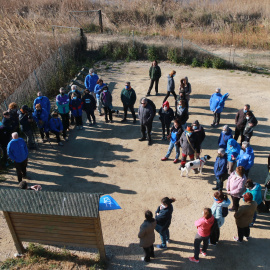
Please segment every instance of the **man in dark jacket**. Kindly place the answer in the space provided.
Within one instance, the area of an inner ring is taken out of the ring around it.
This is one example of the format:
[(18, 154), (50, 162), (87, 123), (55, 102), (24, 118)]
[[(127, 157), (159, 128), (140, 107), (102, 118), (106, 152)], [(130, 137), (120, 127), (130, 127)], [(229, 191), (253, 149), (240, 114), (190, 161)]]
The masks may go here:
[(28, 150), (25, 141), (21, 138), (19, 138), (18, 134), (19, 133), (15, 132), (13, 133), (12, 134), (12, 139), (9, 143), (7, 147), (7, 150), (9, 158), (14, 161), (14, 164), (16, 169), (18, 180), (18, 182), (22, 182), (22, 178), (27, 178), (26, 171), (28, 156)]
[[(235, 133), (234, 138), (237, 142), (239, 135), (241, 135), (241, 145), (244, 140), (245, 140), (244, 137), (243, 133), (247, 122), (246, 115), (247, 112), (249, 112), (251, 113), (251, 117), (254, 116), (252, 112), (250, 110), (250, 105), (248, 104), (247, 103), (244, 107), (244, 109), (239, 110), (237, 114), (236, 113), (235, 122), (236, 126), (235, 129)], [(257, 121), (255, 117), (252, 119), (251, 126), (254, 127), (257, 125)]]
[(21, 130), (25, 135), (27, 139), (27, 143), (29, 148), (31, 149), (35, 148), (35, 144), (32, 130), (31, 125), (32, 121), (33, 123), (33, 118), (29, 109), (27, 105), (23, 105), (20, 110), (19, 115), (19, 121)]
[(150, 84), (149, 89), (147, 93), (147, 96), (149, 96), (155, 82), (155, 91), (157, 96), (158, 94), (158, 86), (159, 80), (161, 76), (161, 70), (156, 60), (154, 60), (151, 67), (150, 66), (149, 72), (149, 76), (151, 81)]
[(136, 101), (136, 94), (133, 88), (131, 88), (130, 82), (126, 82), (125, 87), (122, 91), (121, 94), (121, 100), (123, 104), (124, 110), (124, 118), (120, 121), (122, 122), (126, 122), (127, 112), (129, 108), (131, 112), (133, 117), (133, 123), (136, 123), (136, 117), (134, 109), (134, 105)]
[(254, 128), (257, 124), (257, 120), (254, 115), (253, 115), (251, 111), (248, 111), (246, 114), (246, 124), (244, 128), (243, 135), (244, 142), (245, 141), (250, 142), (250, 140), (253, 134), (253, 130)]
[(141, 101), (141, 103), (138, 110), (138, 117), (140, 120), (142, 137), (138, 140), (141, 141), (147, 140), (146, 139), (146, 132), (147, 130), (148, 144), (149, 145), (151, 145), (151, 135), (152, 125), (154, 114), (153, 110), (150, 104), (148, 104), (148, 100), (146, 98), (142, 98)]
[(85, 94), (82, 98), (82, 104), (83, 102), (82, 109), (82, 110), (86, 112), (87, 118), (89, 122), (89, 126), (93, 126), (92, 125), (91, 117), (92, 117), (94, 126), (96, 123), (96, 119), (94, 113), (94, 112), (96, 108), (96, 102), (95, 98), (91, 95), (89, 89), (85, 89)]
[(218, 151), (218, 155), (215, 162), (214, 167), (214, 171), (216, 179), (216, 187), (212, 188), (214, 190), (222, 190), (223, 188), (223, 183), (227, 178), (228, 175), (227, 170), (227, 154), (225, 153), (225, 149), (221, 148), (219, 148)]

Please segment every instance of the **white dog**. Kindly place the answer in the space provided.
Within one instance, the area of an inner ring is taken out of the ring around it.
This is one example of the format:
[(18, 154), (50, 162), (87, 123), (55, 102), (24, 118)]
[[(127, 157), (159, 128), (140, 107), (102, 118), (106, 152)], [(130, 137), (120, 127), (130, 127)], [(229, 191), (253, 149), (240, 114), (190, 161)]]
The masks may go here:
[(202, 175), (202, 169), (206, 161), (210, 159), (211, 157), (208, 155), (206, 155), (204, 156), (199, 159), (197, 159), (193, 161), (191, 161), (185, 164), (185, 167), (181, 167), (181, 177), (184, 171), (186, 172), (186, 176), (188, 177), (188, 175), (190, 171), (190, 170), (195, 169), (199, 169), (199, 170)]

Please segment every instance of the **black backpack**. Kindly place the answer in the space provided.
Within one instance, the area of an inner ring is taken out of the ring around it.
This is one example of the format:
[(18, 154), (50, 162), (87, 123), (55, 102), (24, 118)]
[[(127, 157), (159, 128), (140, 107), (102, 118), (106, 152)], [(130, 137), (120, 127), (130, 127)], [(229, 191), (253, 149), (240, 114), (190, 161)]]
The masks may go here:
[(229, 211), (228, 212), (228, 207), (222, 207), (222, 217), (226, 217), (228, 215)]

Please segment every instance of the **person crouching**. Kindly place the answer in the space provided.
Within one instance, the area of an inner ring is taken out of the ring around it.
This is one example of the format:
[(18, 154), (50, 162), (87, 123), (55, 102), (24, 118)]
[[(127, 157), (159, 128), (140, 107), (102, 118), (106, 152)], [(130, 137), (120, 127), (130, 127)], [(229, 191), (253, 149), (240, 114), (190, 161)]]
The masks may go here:
[(63, 131), (63, 128), (62, 122), (60, 118), (58, 117), (58, 113), (56, 112), (55, 111), (52, 115), (52, 117), (49, 122), (49, 125), (50, 131), (56, 135), (56, 137), (58, 145), (63, 146), (63, 144), (60, 139), (60, 134), (63, 132), (63, 137), (65, 141), (67, 140), (66, 136), (66, 132)]

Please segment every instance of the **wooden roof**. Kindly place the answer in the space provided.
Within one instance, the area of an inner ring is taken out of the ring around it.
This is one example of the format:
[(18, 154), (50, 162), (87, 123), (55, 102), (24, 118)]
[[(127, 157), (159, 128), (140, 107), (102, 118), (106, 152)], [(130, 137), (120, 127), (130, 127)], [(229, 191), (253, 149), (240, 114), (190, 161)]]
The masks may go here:
[(85, 217), (98, 217), (99, 213), (99, 198), (101, 194), (93, 193), (71, 193), (63, 192), (41, 191), (22, 190), (18, 189), (0, 188), (0, 210), (8, 212), (16, 212), (37, 214), (56, 215), (64, 216)]

